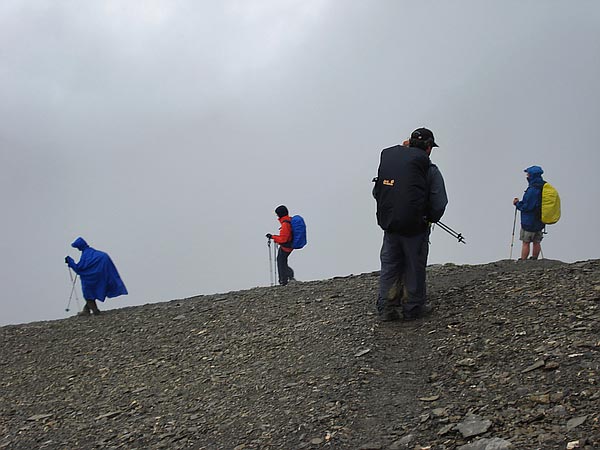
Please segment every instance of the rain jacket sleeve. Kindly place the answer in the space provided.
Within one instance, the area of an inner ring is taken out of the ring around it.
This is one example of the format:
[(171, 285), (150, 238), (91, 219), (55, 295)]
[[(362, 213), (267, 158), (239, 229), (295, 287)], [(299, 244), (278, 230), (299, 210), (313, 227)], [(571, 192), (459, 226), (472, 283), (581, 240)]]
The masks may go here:
[(431, 164), (428, 175), (429, 191), (429, 201), (427, 215), (427, 220), (434, 223), (439, 221), (442, 217), (445, 211), (448, 201), (445, 185), (442, 175), (438, 168), (435, 164)]
[(537, 197), (538, 197), (538, 190), (534, 188), (530, 187), (525, 192), (522, 200), (517, 202), (515, 206), (519, 211), (524, 212), (530, 212), (534, 211), (538, 208), (539, 204)]
[(91, 258), (92, 260), (92, 254), (94, 250), (90, 248), (92, 252), (87, 251), (88, 249), (83, 250), (81, 257), (77, 264), (71, 257), (67, 257), (67, 263), (71, 269), (72, 269), (79, 275), (88, 271), (92, 263)]

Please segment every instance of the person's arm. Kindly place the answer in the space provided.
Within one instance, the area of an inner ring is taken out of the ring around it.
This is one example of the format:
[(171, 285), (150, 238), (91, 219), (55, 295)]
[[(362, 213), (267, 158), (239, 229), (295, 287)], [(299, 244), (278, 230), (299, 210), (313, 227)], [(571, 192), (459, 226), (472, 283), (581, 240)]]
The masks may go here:
[(77, 264), (71, 257), (67, 257), (65, 260), (69, 265), (76, 273), (81, 274), (87, 271), (93, 262), (94, 258), (93, 259), (94, 250), (88, 247), (82, 251), (81, 256)]
[(66, 256), (65, 259), (65, 263), (72, 269), (77, 273), (78, 273), (78, 269), (77, 265), (71, 256)]
[(433, 163), (429, 170), (429, 175), (428, 179), (429, 183), (429, 202), (427, 214), (427, 220), (434, 223), (439, 221), (442, 217), (445, 211), (448, 201), (445, 185), (442, 175), (438, 168)]
[(380, 189), (380, 186), (378, 182), (378, 178), (376, 176), (372, 181), (374, 184), (372, 191), (372, 194), (373, 198), (377, 200), (378, 198), (379, 193)]
[(516, 208), (520, 211), (525, 212), (530, 212), (535, 210), (537, 206), (536, 193), (534, 189), (528, 188), (525, 192), (522, 200), (515, 203)]
[(378, 169), (377, 170), (377, 175), (372, 181), (374, 184), (372, 191), (373, 198), (378, 201), (381, 189), (381, 185), (379, 181), (380, 170), (381, 166), (381, 155)]
[(280, 234), (278, 235), (273, 235), (272, 238), (274, 242), (281, 245), (281, 244), (285, 244), (291, 241), (292, 240), (292, 236), (291, 225), (288, 221), (286, 221), (282, 223), (280, 230)]

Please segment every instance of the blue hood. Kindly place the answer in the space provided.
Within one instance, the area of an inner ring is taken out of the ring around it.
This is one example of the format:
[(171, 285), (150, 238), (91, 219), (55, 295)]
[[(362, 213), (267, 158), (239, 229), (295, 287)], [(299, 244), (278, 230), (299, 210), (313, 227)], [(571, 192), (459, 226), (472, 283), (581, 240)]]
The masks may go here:
[(539, 166), (534, 165), (527, 168), (523, 171), (528, 174), (529, 186), (540, 186), (544, 184), (544, 179), (543, 181), (542, 174), (544, 173), (543, 169)]
[(81, 237), (79, 237), (70, 245), (73, 247), (81, 251), (89, 247), (89, 246), (85, 240)]
[(544, 173), (543, 169), (539, 166), (534, 165), (524, 169), (524, 172), (526, 172), (531, 175), (536, 174), (542, 175)]

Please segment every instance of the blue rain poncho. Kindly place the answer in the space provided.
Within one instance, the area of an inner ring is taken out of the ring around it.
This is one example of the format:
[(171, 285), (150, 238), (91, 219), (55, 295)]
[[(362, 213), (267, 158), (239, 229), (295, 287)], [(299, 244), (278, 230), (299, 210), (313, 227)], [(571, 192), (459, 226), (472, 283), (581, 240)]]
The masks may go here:
[(80, 260), (77, 264), (70, 256), (66, 257), (66, 261), (69, 267), (73, 269), (80, 277), (84, 299), (104, 301), (106, 297), (112, 298), (122, 295), (127, 295), (128, 292), (113, 262), (108, 254), (90, 247), (82, 237), (79, 237), (70, 245), (82, 252)]

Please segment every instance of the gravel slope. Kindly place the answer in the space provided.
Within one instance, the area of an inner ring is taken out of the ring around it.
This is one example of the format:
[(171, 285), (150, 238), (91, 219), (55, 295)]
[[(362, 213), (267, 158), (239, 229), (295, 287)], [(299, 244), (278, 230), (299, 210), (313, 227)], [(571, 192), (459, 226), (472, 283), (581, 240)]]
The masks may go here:
[(110, 311), (101, 316), (0, 327), (0, 448), (21, 449), (318, 449), (533, 449), (600, 448), (600, 259), (569, 264), (549, 260), (520, 262), (504, 261), (477, 266), (429, 266), (429, 296), (436, 309), (432, 316), (415, 322), (379, 323), (373, 311), (378, 281), (375, 273), (200, 297)]

